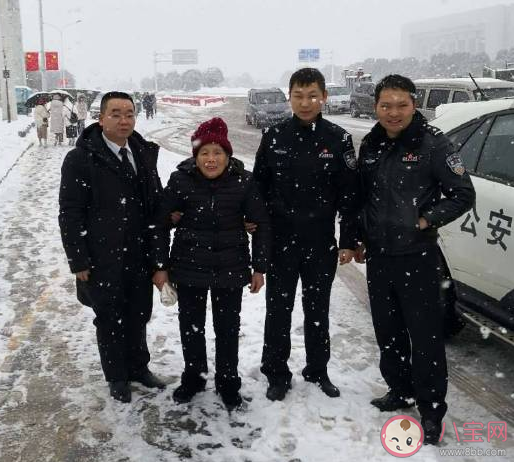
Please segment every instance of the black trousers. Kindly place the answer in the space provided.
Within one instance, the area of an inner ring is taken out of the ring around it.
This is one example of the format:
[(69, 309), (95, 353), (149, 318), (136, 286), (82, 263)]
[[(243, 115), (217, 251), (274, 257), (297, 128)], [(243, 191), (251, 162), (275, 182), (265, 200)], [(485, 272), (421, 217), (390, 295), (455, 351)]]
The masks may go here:
[(93, 322), (96, 327), (97, 341), (103, 371), (107, 381), (115, 381), (128, 380), (145, 372), (150, 359), (146, 338), (146, 325), (151, 318), (153, 288), (150, 275), (138, 265), (125, 264), (123, 272), (120, 279), (115, 279), (110, 275), (100, 275), (92, 271), (89, 282), (83, 283), (82, 289), (86, 291), (96, 316)]
[(334, 238), (321, 242), (309, 236), (290, 235), (284, 236), (275, 236), (270, 267), (266, 279), (266, 311), (264, 343), (261, 368), (261, 372), (266, 375), (270, 383), (283, 380), (290, 381), (292, 374), (287, 364), (291, 350), (291, 319), (298, 280), (302, 280), (302, 302), (304, 314), (304, 332), (306, 356), (306, 365), (302, 372), (305, 378), (321, 378), (327, 375), (327, 366), (330, 356), (329, 313), (330, 295), (337, 264), (338, 249)]
[[(235, 392), (240, 389), (241, 381), (237, 371), (241, 304), (243, 288), (210, 288), (216, 352), (215, 359), (215, 381), (216, 389), (221, 392)], [(205, 376), (208, 370), (207, 363), (205, 332), (206, 306), (208, 289), (188, 286), (180, 283), (177, 288), (178, 297), (180, 330), (183, 354), (185, 366), (182, 378), (182, 383), (205, 383)]]
[(367, 263), (367, 276), (372, 318), (380, 353), (380, 371), (390, 389), (406, 397), (414, 397), (421, 415), (425, 418), (440, 419), (445, 415), (447, 408), (445, 401), (447, 390), (447, 370), (443, 330), (443, 310), (440, 297), (440, 259), (438, 249), (434, 248), (421, 253), (399, 256), (369, 256)]

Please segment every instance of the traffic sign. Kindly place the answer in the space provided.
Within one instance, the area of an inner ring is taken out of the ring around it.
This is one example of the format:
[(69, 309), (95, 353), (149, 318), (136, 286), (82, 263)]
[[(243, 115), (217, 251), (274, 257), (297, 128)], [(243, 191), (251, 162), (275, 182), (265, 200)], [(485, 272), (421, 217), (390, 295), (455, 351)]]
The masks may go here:
[(299, 49), (298, 52), (298, 60), (301, 62), (314, 62), (319, 61), (320, 55), (320, 50), (321, 49), (318, 48), (314, 49)]

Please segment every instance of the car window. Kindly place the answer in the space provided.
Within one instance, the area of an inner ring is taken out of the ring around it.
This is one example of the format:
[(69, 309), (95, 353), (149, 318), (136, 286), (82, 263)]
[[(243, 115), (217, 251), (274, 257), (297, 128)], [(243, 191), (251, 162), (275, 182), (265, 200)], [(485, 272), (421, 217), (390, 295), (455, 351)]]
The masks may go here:
[(483, 148), (477, 168), (477, 172), (481, 174), (514, 183), (514, 114), (506, 114), (496, 118), (492, 126)]
[(470, 100), (468, 93), (463, 91), (454, 91), (452, 99), (452, 102), (466, 102)]
[(418, 107), (422, 107), (425, 97), (426, 93), (426, 89), (422, 88), (418, 88), (416, 91), (416, 104)]
[[(460, 135), (462, 140), (466, 138), (465, 135), (464, 130), (469, 130), (467, 135), (469, 139), (460, 142), (461, 146), (459, 152), (465, 167), (468, 171), (473, 172), (475, 171), (478, 159), (480, 153), (491, 124), (492, 118), (485, 120), (469, 137), (469, 133), (473, 131), (473, 129), (469, 127), (464, 128), (462, 133)], [(450, 139), (457, 146), (459, 142), (455, 143), (451, 136)], [(456, 134), (457, 140), (460, 136)], [(472, 128), (476, 128), (475, 124)]]
[(471, 124), (452, 132), (448, 137), (454, 146), (457, 151), (459, 151), (463, 145), (480, 124), (477, 120), (475, 123)]
[(431, 89), (429, 95), (427, 105), (427, 109), (434, 109), (439, 105), (447, 103), (449, 98), (450, 90), (436, 89)]
[(347, 95), (350, 93), (350, 89), (347, 87), (327, 87), (327, 92), (329, 96), (334, 96)]
[(286, 99), (284, 94), (280, 92), (268, 92), (266, 93), (259, 93), (255, 95), (257, 105), (258, 104), (269, 104), (282, 103), (286, 102)]

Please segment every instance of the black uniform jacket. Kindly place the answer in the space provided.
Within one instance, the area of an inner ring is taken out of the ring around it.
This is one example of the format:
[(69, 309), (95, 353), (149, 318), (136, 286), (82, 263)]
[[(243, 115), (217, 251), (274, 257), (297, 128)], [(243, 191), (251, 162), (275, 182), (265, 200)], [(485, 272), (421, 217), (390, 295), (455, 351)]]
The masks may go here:
[[(270, 241), (269, 219), (265, 206), (250, 172), (246, 171), (242, 162), (231, 157), (227, 168), (220, 177), (210, 180), (204, 177), (196, 167), (194, 158), (187, 159), (178, 166), (177, 171), (173, 172), (164, 191), (164, 197), (154, 218), (154, 238), (152, 242), (155, 269), (169, 269), (171, 282), (205, 288), (220, 288), (241, 287), (251, 281), (251, 267), (257, 272), (266, 273)], [(184, 213), (175, 230), (171, 252), (169, 251), (171, 222), (170, 215), (174, 210)], [(252, 255), (250, 260), (248, 236), (244, 227), (244, 220), (257, 224), (257, 228), (252, 237)]]
[[(417, 110), (411, 123), (397, 139), (390, 139), (381, 125), (377, 123), (363, 140), (360, 148), (358, 162), (363, 194), (363, 209), (361, 214), (362, 234), (368, 253), (398, 255), (418, 252), (437, 245), (437, 228), (445, 225), (457, 218), (472, 207), (475, 199), (475, 192), (470, 178), (453, 146), (445, 135), (438, 129), (429, 125), (424, 117)], [(424, 230), (419, 229), (419, 217), (425, 217), (430, 227)]]
[(305, 125), (295, 116), (288, 120), (263, 131), (262, 139), (256, 155), (254, 170), (254, 178), (258, 182), (272, 219), (273, 232), (290, 234), (295, 233), (310, 235), (310, 238), (324, 240), (333, 239), (336, 212), (340, 213), (341, 222), (339, 248), (355, 248), (357, 240), (358, 180), (356, 160), (351, 135), (342, 128), (322, 118), (321, 113), (315, 122)]
[[(136, 131), (129, 137), (128, 142), (135, 159), (138, 172), (137, 178), (138, 196), (141, 200), (140, 210), (136, 222), (128, 217), (128, 205), (134, 194), (134, 184), (123, 174), (122, 165), (103, 140), (101, 128), (97, 122), (85, 129), (77, 141), (76, 147), (66, 155), (62, 168), (59, 202), (60, 207), (59, 220), (62, 239), (70, 268), (73, 273), (89, 269), (99, 278), (109, 279), (121, 275), (123, 258), (127, 250), (134, 254), (146, 253), (148, 257), (148, 219), (153, 215), (162, 187), (157, 170), (158, 145), (145, 140)], [(126, 249), (127, 237), (141, 247), (140, 249)], [(151, 260), (146, 258), (147, 271), (151, 271)]]

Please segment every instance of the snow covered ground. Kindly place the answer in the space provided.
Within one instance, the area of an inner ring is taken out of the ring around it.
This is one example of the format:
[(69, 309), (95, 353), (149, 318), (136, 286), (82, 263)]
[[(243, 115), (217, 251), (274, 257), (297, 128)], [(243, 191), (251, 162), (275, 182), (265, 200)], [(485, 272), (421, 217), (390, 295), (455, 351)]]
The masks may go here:
[[(329, 365), (330, 376), (342, 391), (339, 399), (329, 399), (314, 385), (303, 381), (300, 372), (304, 365), (303, 322), (299, 286), (293, 315), (291, 369), (294, 375), (293, 387), (283, 402), (270, 402), (265, 398), (266, 380), (259, 371), (265, 312), (264, 291), (257, 295), (244, 293), (240, 342), (240, 371), (245, 409), (228, 414), (215, 392), (213, 382), (214, 336), (210, 314), (207, 320), (207, 339), (210, 367), (207, 390), (187, 405), (176, 405), (171, 398), (172, 390), (178, 385), (182, 364), (177, 308), (162, 307), (155, 292), (154, 316), (148, 326), (149, 345), (152, 356), (151, 369), (169, 384), (164, 392), (156, 392), (134, 385), (132, 404), (122, 404), (111, 399), (100, 368), (91, 310), (76, 302), (73, 282), (61, 244), (57, 220), (60, 167), (68, 147), (42, 149), (35, 146), (24, 155), (0, 185), (0, 396), (0, 458), (1, 462), (64, 461), (154, 462), (184, 460), (222, 462), (247, 462), (390, 461), (392, 456), (383, 449), (380, 439), (381, 427), (395, 413), (381, 413), (369, 405), (370, 399), (387, 391), (378, 369), (378, 356), (370, 316), (365, 305), (357, 299), (337, 275), (334, 284), (331, 302), (332, 359)], [(497, 419), (450, 384), (448, 400), (450, 405), (442, 448), (508, 449), (506, 460), (512, 460), (514, 450), (509, 442), (457, 443), (452, 423), (461, 428), (466, 421), (487, 422)], [(2, 155), (17, 156), (35, 139), (34, 131), (25, 139), (13, 139), (6, 149), (3, 139), (8, 130), (1, 121)], [(158, 167), (163, 184), (183, 156), (161, 149)], [(139, 119), (136, 128), (144, 134), (162, 129), (163, 114), (152, 120)], [(418, 461), (442, 460), (437, 447), (425, 446), (411, 459)], [(414, 409), (408, 409), (406, 414), (420, 418)], [(499, 460), (494, 457), (479, 460)]]

